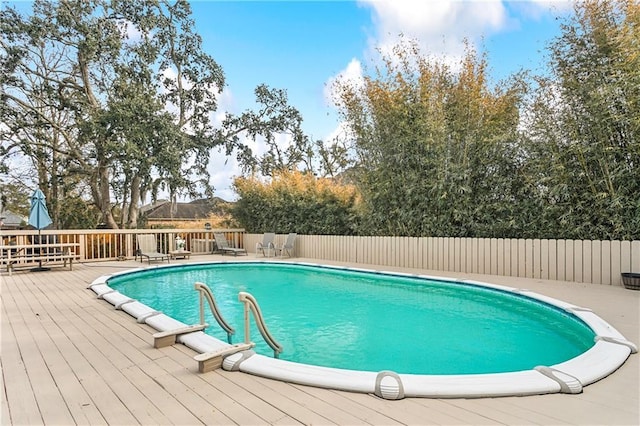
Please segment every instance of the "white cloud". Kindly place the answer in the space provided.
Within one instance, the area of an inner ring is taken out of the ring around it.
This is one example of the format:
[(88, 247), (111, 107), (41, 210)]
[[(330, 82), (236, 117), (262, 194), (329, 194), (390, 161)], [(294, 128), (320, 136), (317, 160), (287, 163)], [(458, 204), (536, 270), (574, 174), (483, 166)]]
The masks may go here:
[(328, 105), (334, 105), (335, 101), (335, 94), (336, 84), (347, 84), (359, 87), (363, 85), (363, 70), (360, 61), (354, 57), (346, 67), (346, 68), (334, 76), (330, 77), (325, 83), (323, 92), (325, 101)]
[(128, 43), (132, 43), (141, 41), (143, 37), (142, 31), (131, 21), (122, 19), (118, 21), (120, 28), (121, 33), (128, 41)]
[(483, 36), (499, 31), (509, 25), (508, 13), (502, 1), (497, 0), (475, 1), (446, 1), (442, 0), (424, 1), (398, 0), (391, 1), (375, 0), (360, 0), (360, 4), (371, 9), (375, 30), (376, 38), (370, 41), (371, 47), (386, 52), (399, 40), (400, 33), (407, 38), (416, 40), (424, 51), (434, 55), (457, 56), (463, 52), (463, 41), (466, 37), (472, 44)]
[[(360, 61), (353, 57), (346, 68), (334, 76), (330, 77), (325, 84), (324, 89), (324, 97), (326, 104), (334, 106), (340, 104), (340, 100), (336, 91), (338, 84), (348, 85), (355, 88), (363, 87), (364, 83), (364, 72)], [(335, 128), (326, 135), (323, 139), (326, 143), (331, 144), (338, 141), (344, 141), (348, 139), (350, 134), (350, 128), (346, 122), (340, 121)]]
[[(215, 195), (229, 201), (235, 200), (237, 197), (231, 186), (234, 177), (241, 175), (241, 169), (234, 156), (227, 157), (223, 148), (211, 150), (208, 168), (211, 178), (210, 182), (213, 186)], [(234, 95), (229, 87), (225, 87), (221, 93), (217, 94), (217, 110), (211, 114), (210, 118), (214, 127), (219, 128), (221, 125), (227, 113), (234, 113), (237, 107)]]
[[(572, 6), (574, 0), (529, 0), (525, 1), (475, 0), (421, 0), (358, 0), (359, 5), (370, 10), (374, 30), (369, 42), (369, 51), (361, 52), (362, 58), (380, 60), (377, 51), (389, 53), (391, 48), (399, 42), (401, 33), (407, 39), (416, 41), (426, 55), (439, 57), (455, 68), (464, 52), (464, 39), (475, 47), (482, 38), (517, 27), (520, 19), (537, 19), (546, 13), (562, 11)], [(226, 157), (223, 152), (213, 151), (209, 168), (217, 196), (233, 201), (238, 196), (231, 190), (231, 183), (234, 177), (241, 175), (241, 169), (234, 156)], [(323, 92), (326, 104), (334, 105), (335, 82), (348, 83), (356, 86), (363, 84), (364, 69), (361, 60), (355, 57), (339, 73), (327, 79)], [(226, 87), (218, 97), (218, 111), (211, 117), (216, 126), (220, 125), (226, 112), (237, 113), (233, 93)], [(330, 141), (337, 137), (343, 138), (348, 130), (344, 123), (340, 123), (324, 139)], [(261, 140), (253, 141), (244, 139), (245, 143), (257, 154), (263, 155), (267, 148)], [(290, 141), (285, 134), (278, 138), (279, 146), (286, 146)]]
[(532, 0), (528, 1), (523, 1), (513, 2), (514, 4), (524, 16), (529, 18), (538, 19), (544, 15), (550, 13), (556, 14), (566, 12), (571, 10), (576, 2), (576, 0)]
[[(423, 1), (401, 0), (359, 0), (359, 6), (371, 9), (374, 36), (369, 40), (369, 52), (363, 52), (363, 56), (371, 59), (375, 64), (380, 58), (378, 51), (384, 55), (391, 54), (393, 47), (403, 40), (411, 40), (416, 42), (424, 54), (437, 57), (455, 68), (464, 53), (464, 41), (466, 40), (473, 46), (484, 36), (502, 30), (512, 24), (504, 4), (499, 0), (473, 1), (451, 1), (439, 0)], [(350, 81), (356, 84), (362, 84), (363, 70), (360, 61), (354, 58), (343, 71), (328, 79), (325, 85), (325, 99), (329, 104), (334, 98), (334, 82)]]
[(350, 131), (349, 127), (347, 123), (342, 120), (325, 138), (324, 140), (329, 142), (343, 140), (348, 137), (349, 131)]
[[(375, 64), (380, 61), (380, 54), (393, 58), (392, 48), (400, 43), (409, 41), (416, 42), (424, 55), (437, 58), (456, 70), (464, 53), (465, 41), (475, 48), (483, 38), (487, 38), (496, 33), (512, 30), (520, 26), (522, 20), (538, 19), (546, 14), (557, 15), (572, 8), (577, 0), (397, 0), (358, 0), (359, 7), (370, 9), (373, 26), (373, 35), (369, 40), (369, 50), (362, 53), (363, 57), (369, 59)], [(326, 103), (333, 104), (335, 83), (347, 80), (357, 84), (363, 80), (363, 68), (359, 59), (353, 58), (343, 71), (329, 78), (325, 85), (324, 95)]]
[(369, 41), (369, 51), (364, 55), (378, 60), (377, 51), (387, 54), (400, 41), (401, 35), (406, 39), (416, 41), (424, 54), (438, 57), (450, 64), (456, 64), (464, 53), (464, 41), (469, 42), (472, 47), (477, 47), (481, 40), (494, 34), (514, 29), (521, 25), (522, 20), (538, 19), (547, 14), (558, 15), (571, 9), (577, 0), (425, 0), (421, 1), (407, 0), (358, 0), (358, 4), (362, 7), (370, 9), (374, 27), (373, 34)]
[(227, 113), (228, 112), (234, 112), (237, 108), (234, 96), (232, 92), (229, 87), (225, 87), (221, 93), (216, 92), (217, 110), (210, 115), (210, 120), (214, 127), (220, 127)]
[(210, 183), (214, 186), (214, 191), (215, 195), (227, 201), (233, 201), (237, 199), (237, 196), (231, 187), (232, 182), (235, 177), (241, 175), (241, 170), (235, 158), (236, 157), (226, 157), (225, 154), (224, 149), (219, 149), (211, 151), (211, 155), (208, 169), (211, 175), (211, 179)]

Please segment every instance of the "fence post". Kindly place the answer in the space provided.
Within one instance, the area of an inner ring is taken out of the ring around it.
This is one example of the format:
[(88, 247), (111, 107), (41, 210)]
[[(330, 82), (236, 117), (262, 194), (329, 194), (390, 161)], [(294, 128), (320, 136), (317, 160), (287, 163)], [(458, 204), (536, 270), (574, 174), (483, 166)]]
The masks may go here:
[(86, 253), (86, 234), (80, 234), (79, 237), (79, 241), (80, 245), (79, 250), (80, 259), (84, 261), (85, 260), (87, 260)]

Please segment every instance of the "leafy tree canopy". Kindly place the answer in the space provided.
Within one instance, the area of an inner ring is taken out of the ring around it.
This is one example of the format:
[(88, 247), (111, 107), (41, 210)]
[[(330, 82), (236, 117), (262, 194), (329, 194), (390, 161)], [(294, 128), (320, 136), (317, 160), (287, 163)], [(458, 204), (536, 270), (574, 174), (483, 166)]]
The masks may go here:
[[(203, 49), (201, 37), (195, 32), (189, 3), (182, 0), (171, 2), (165, 0), (142, 2), (96, 0), (87, 1), (75, 0), (58, 1), (36, 0), (30, 14), (23, 16), (10, 7), (0, 10), (0, 70), (2, 131), (2, 160), (18, 153), (32, 163), (36, 181), (50, 200), (61, 200), (63, 184), (79, 179), (86, 183), (92, 202), (101, 211), (101, 220), (110, 227), (135, 226), (139, 203), (150, 193), (154, 199), (159, 190), (166, 190), (174, 200), (179, 195), (212, 195), (208, 167), (212, 148), (225, 147), (227, 152), (247, 152), (239, 139), (240, 134), (272, 140), (274, 133), (286, 130), (299, 135), (299, 113), (287, 105), (285, 93), (260, 86), (257, 90), (258, 101), (264, 108), (259, 114), (248, 112), (239, 117), (228, 115), (222, 127), (214, 127), (211, 114), (217, 109), (217, 96), (225, 85), (223, 70)], [(121, 213), (119, 224), (113, 214), (115, 204)]]

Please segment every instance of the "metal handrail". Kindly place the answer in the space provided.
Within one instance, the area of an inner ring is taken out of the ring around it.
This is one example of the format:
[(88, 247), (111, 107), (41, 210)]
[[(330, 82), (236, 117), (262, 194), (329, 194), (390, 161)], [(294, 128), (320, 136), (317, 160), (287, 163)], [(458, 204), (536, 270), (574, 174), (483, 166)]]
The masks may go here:
[(223, 318), (220, 312), (212, 292), (206, 284), (199, 282), (195, 282), (195, 288), (199, 293), (200, 319), (200, 324), (204, 324), (204, 299), (206, 298), (208, 302), (212, 313), (214, 317), (223, 330), (226, 331), (228, 343), (232, 344), (232, 336), (235, 332), (234, 328), (229, 325)]
[(249, 311), (253, 312), (257, 327), (266, 342), (274, 351), (274, 357), (278, 359), (278, 356), (283, 350), (282, 346), (277, 342), (269, 332), (267, 328), (259, 306), (255, 298), (251, 294), (244, 292), (239, 292), (238, 298), (244, 305), (244, 321), (245, 343), (249, 344), (250, 343)]

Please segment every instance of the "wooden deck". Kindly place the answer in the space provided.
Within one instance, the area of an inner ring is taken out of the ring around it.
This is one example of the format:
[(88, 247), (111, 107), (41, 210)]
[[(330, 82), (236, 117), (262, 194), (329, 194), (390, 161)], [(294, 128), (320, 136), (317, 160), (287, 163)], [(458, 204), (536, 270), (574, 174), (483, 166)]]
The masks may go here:
[[(11, 276), (1, 275), (1, 350), (2, 392), (1, 425), (74, 424), (110, 424), (115, 425), (154, 424), (375, 424), (491, 425), (496, 424), (567, 424), (640, 425), (640, 373), (639, 354), (632, 355), (619, 370), (604, 380), (589, 386), (579, 395), (550, 395), (485, 399), (407, 399), (389, 402), (370, 395), (313, 388), (260, 378), (243, 373), (218, 370), (204, 374), (198, 374), (193, 351), (181, 345), (154, 350), (152, 343), (153, 328), (139, 324), (129, 315), (98, 299), (86, 286), (97, 276), (141, 265), (132, 261), (78, 264), (73, 271), (57, 268), (44, 272), (18, 271)], [(459, 274), (484, 281), (526, 288), (592, 309), (636, 344), (640, 343), (640, 292), (609, 286)], [(217, 256), (196, 257), (174, 263), (221, 259)]]

